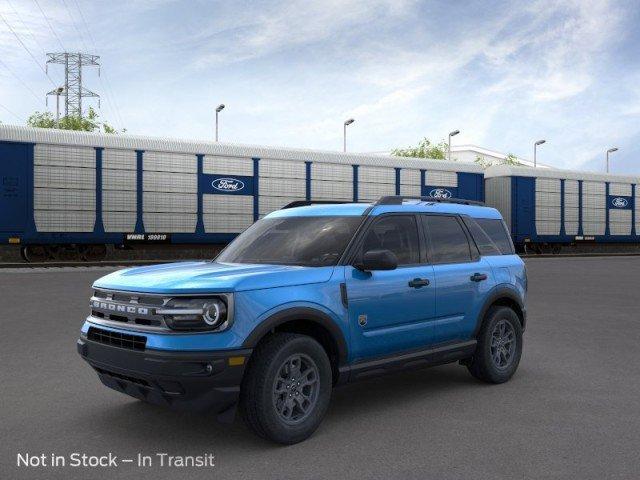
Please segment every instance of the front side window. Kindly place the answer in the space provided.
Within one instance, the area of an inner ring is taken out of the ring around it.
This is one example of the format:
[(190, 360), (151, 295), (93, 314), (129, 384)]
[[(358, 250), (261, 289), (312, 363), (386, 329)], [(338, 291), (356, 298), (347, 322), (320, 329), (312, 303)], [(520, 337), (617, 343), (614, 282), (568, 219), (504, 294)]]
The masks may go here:
[(426, 215), (421, 217), (424, 224), (429, 247), (430, 257), (430, 262), (434, 264), (457, 263), (465, 263), (471, 261), (471, 252), (469, 242), (461, 224), (455, 216), (446, 216)]
[(287, 217), (265, 218), (255, 223), (239, 236), (216, 258), (216, 262), (250, 264), (273, 264), (307, 266), (315, 267), (336, 265), (364, 217), (358, 216), (320, 216), (316, 217)]
[(360, 259), (365, 252), (372, 250), (386, 249), (394, 253), (398, 260), (398, 265), (408, 265), (420, 263), (419, 244), (418, 233), (415, 218), (411, 215), (396, 215), (381, 217), (374, 222), (368, 230), (365, 235), (360, 253)]

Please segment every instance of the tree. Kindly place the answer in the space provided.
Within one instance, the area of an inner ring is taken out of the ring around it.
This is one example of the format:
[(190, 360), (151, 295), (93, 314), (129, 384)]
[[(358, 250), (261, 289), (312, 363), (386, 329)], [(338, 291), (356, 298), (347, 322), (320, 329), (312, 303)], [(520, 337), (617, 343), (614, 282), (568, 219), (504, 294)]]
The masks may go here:
[(509, 165), (514, 166), (523, 165), (517, 159), (515, 154), (509, 152), (504, 159), (497, 162), (491, 161), (493, 160), (488, 160), (480, 155), (476, 156), (475, 163), (486, 169), (487, 168), (494, 165)]
[[(98, 120), (99, 116), (97, 112), (90, 106), (86, 116), (82, 117), (70, 116), (65, 116), (61, 118), (57, 125), (54, 117), (51, 112), (36, 112), (28, 118), (27, 123), (30, 126), (40, 128), (56, 128), (66, 130), (72, 130), (92, 132), (98, 132), (103, 131), (104, 133), (115, 134), (120, 132), (106, 122)], [(127, 131), (123, 128), (122, 133)]]
[(396, 156), (420, 158), (424, 158), (444, 160), (447, 158), (448, 146), (444, 140), (440, 141), (437, 145), (433, 144), (425, 137), (420, 141), (416, 147), (409, 147), (405, 149), (396, 149), (392, 150), (391, 154)]

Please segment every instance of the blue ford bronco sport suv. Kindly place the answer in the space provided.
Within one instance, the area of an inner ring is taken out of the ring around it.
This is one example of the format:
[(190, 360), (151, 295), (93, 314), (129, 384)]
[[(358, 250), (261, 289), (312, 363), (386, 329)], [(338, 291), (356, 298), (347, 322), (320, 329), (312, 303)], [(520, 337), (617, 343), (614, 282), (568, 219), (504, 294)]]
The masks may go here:
[(232, 420), (238, 405), (250, 428), (260, 436), (285, 444), (300, 442), (315, 432), (327, 410), (333, 386), (386, 372), (458, 361), (476, 378), (491, 383), (505, 382), (515, 373), (522, 352), (527, 282), (524, 264), (515, 251), (499, 211), (464, 201), (386, 196), (373, 204), (325, 204), (285, 208), (267, 215), (238, 236), (214, 261), (187, 262), (126, 269), (108, 275), (94, 282), (89, 315), (81, 330), (78, 351), (108, 387), (149, 402), (173, 407), (217, 412), (222, 420)]

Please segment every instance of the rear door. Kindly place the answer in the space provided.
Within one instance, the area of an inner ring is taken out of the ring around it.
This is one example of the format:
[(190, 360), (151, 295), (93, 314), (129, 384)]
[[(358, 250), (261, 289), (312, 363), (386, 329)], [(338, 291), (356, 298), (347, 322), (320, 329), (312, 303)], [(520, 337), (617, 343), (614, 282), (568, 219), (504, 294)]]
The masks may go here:
[(398, 259), (398, 266), (395, 270), (364, 272), (348, 265), (345, 269), (350, 327), (355, 360), (388, 355), (405, 350), (422, 347), (432, 343), (432, 329), (430, 324), (435, 312), (435, 297), (433, 268), (424, 262), (425, 254), (421, 244), (416, 215), (395, 214), (376, 217), (364, 234), (353, 264), (357, 262), (367, 250), (384, 249), (392, 251)]
[(10, 143), (0, 143), (0, 233), (19, 233), (24, 230), (27, 213), (27, 200), (28, 196), (27, 181), (28, 156), (29, 145)]
[(484, 299), (495, 283), (490, 265), (481, 257), (460, 218), (454, 215), (422, 215), (421, 219), (427, 241), (427, 249), (430, 261), (434, 269), (435, 281), (436, 307), (434, 325), (434, 342), (443, 343), (470, 339), (476, 326), (477, 316)]

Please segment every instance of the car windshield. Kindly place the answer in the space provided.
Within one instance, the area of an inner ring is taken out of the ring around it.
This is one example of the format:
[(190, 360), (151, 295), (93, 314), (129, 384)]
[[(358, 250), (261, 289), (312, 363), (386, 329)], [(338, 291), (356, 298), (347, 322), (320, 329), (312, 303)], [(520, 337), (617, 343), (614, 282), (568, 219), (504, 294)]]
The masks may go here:
[(361, 216), (303, 216), (299, 217), (287, 217), (265, 218), (255, 223), (239, 236), (216, 258), (217, 262), (231, 263), (296, 265), (317, 267), (335, 265), (338, 261), (362, 220)]

